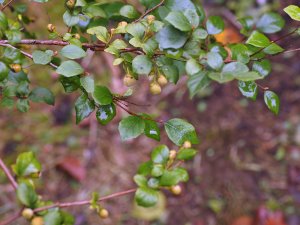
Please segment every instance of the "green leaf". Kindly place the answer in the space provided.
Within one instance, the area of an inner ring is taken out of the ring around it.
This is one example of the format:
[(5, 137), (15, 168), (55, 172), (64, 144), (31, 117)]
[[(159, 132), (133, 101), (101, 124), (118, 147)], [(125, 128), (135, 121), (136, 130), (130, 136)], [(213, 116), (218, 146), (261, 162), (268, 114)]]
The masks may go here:
[(170, 171), (166, 170), (165, 170), (163, 174), (160, 178), (160, 185), (163, 186), (172, 186), (176, 185), (180, 182), (187, 182), (189, 178), (189, 176), (186, 170), (182, 168), (176, 168)]
[(271, 12), (263, 15), (259, 20), (256, 25), (256, 28), (262, 32), (269, 34), (271, 33), (275, 33), (279, 31), (284, 27), (285, 23), (284, 19), (277, 13), (273, 13)]
[(265, 91), (264, 95), (264, 99), (265, 103), (271, 112), (272, 112), (276, 115), (278, 115), (279, 112), (280, 102), (279, 98), (276, 93), (275, 93), (271, 91)]
[(224, 63), (223, 64), (223, 59), (219, 53), (213, 52), (209, 52), (207, 55), (207, 62), (210, 67), (215, 70), (217, 70), (221, 69)]
[(96, 113), (96, 117), (98, 121), (101, 125), (106, 125), (113, 120), (113, 119), (116, 115), (116, 109), (114, 104), (109, 104), (111, 105), (103, 105), (99, 107)]
[(86, 56), (86, 52), (81, 48), (75, 45), (68, 45), (64, 47), (63, 47), (60, 52), (60, 54), (67, 58), (72, 59), (78, 59)]
[(18, 184), (17, 191), (17, 196), (19, 200), (22, 204), (31, 208), (34, 208), (34, 206), (38, 199), (38, 197), (32, 185), (26, 182), (22, 182)]
[(140, 187), (147, 187), (147, 180), (145, 176), (138, 174), (133, 177), (135, 178), (133, 178), (135, 183)]
[(158, 201), (158, 191), (145, 187), (141, 187), (139, 188), (138, 188), (135, 194), (135, 200), (139, 206), (146, 207), (151, 207), (156, 205)]
[(131, 34), (132, 36), (136, 38), (141, 39), (143, 38), (146, 30), (145, 26), (140, 23), (131, 23), (126, 26), (126, 29), (127, 33)]
[(53, 51), (49, 50), (44, 51), (36, 50), (35, 50), (32, 55), (34, 63), (37, 64), (46, 65), (50, 63), (54, 54)]
[(151, 176), (155, 177), (159, 177), (163, 174), (164, 170), (164, 166), (160, 164), (155, 164), (152, 169), (151, 172)]
[(235, 73), (234, 76), (237, 80), (246, 81), (252, 81), (264, 78), (257, 72), (253, 71), (250, 72), (245, 72), (239, 73)]
[(295, 5), (289, 5), (288, 7), (284, 8), (284, 10), (293, 20), (300, 21), (300, 7)]
[(124, 5), (120, 10), (120, 15), (124, 16), (125, 17), (130, 19), (134, 19), (138, 18), (140, 14), (139, 13), (132, 5)]
[(249, 68), (244, 64), (240, 62), (232, 62), (227, 64), (223, 67), (222, 72), (224, 74), (228, 73), (232, 74), (237, 73), (241, 73), (248, 72), (249, 70)]
[(261, 61), (255, 61), (252, 66), (252, 68), (253, 70), (258, 72), (261, 76), (265, 77), (270, 74), (272, 67), (271, 69), (271, 64), (269, 60), (265, 59)]
[(123, 141), (132, 139), (137, 137), (143, 133), (145, 128), (145, 123), (143, 119), (137, 116), (129, 116), (129, 117), (122, 119), (122, 120), (119, 124), (119, 130), (121, 137), (121, 138)]
[(140, 174), (146, 176), (150, 174), (153, 167), (153, 165), (152, 161), (148, 161), (146, 162), (141, 164), (138, 169), (138, 174)]
[(166, 0), (165, 2), (165, 6), (171, 10), (174, 11), (184, 11), (188, 9), (195, 10), (196, 10), (194, 3), (190, 0)]
[(149, 119), (150, 120), (144, 120), (145, 124), (144, 134), (148, 137), (158, 141), (160, 141), (160, 130), (158, 126), (157, 122), (153, 121)]
[(84, 119), (87, 117), (94, 111), (95, 107), (94, 103), (90, 101), (90, 100), (86, 94), (82, 94), (76, 101), (75, 103), (76, 117), (76, 123), (78, 124)]
[(159, 146), (154, 149), (153, 150), (151, 154), (151, 159), (154, 163), (163, 164), (167, 163), (167, 162), (169, 158), (169, 150), (167, 146), (165, 145), (161, 145)]
[(56, 72), (61, 75), (67, 77), (71, 77), (82, 74), (84, 71), (82, 67), (77, 62), (73, 61), (69, 60), (71, 61), (65, 61), (57, 68)]
[(0, 61), (0, 82), (7, 78), (9, 73), (9, 70), (5, 63), (4, 63)]
[(61, 215), (59, 211), (53, 210), (54, 211), (49, 211), (44, 217), (44, 225), (61, 225), (62, 219)]
[(87, 93), (93, 93), (95, 88), (95, 84), (94, 79), (90, 76), (86, 76), (81, 78), (80, 79), (80, 83), (83, 88), (84, 88)]
[(242, 63), (248, 63), (250, 59), (250, 58), (247, 46), (243, 44), (233, 44), (235, 45), (231, 45), (230, 47), (232, 55), (232, 59)]
[(156, 40), (157, 40), (159, 44), (159, 48), (163, 50), (164, 49), (172, 48), (174, 49), (178, 49), (182, 47), (186, 42), (188, 38), (188, 37), (187, 33), (185, 33), (177, 29), (170, 25), (169, 25), (167, 26), (166, 26), (162, 29), (156, 34)]
[(79, 15), (73, 15), (68, 11), (66, 11), (63, 16), (63, 20), (65, 24), (69, 27), (75, 26), (75, 25), (79, 23), (80, 19)]
[(151, 72), (152, 68), (153, 65), (151, 61), (147, 56), (143, 55), (139, 55), (134, 58), (132, 62), (132, 67), (134, 72), (140, 74), (140, 75), (143, 74), (147, 75)]
[(197, 150), (193, 149), (182, 149), (177, 153), (177, 157), (175, 157), (179, 160), (188, 160), (193, 159), (196, 154), (197, 154)]
[(187, 19), (190, 24), (192, 29), (197, 28), (199, 26), (200, 22), (200, 18), (196, 10), (192, 9), (185, 9), (183, 13), (184, 15)]
[(223, 19), (219, 16), (210, 16), (207, 21), (206, 24), (206, 28), (208, 32), (208, 34), (214, 35), (223, 32), (225, 25)]
[(96, 26), (98, 27), (93, 27), (88, 29), (87, 32), (87, 33), (92, 35), (96, 35), (97, 38), (101, 41), (105, 43), (108, 43), (110, 38), (110, 36), (106, 27), (100, 26)]
[(26, 177), (31, 176), (36, 177), (41, 171), (41, 165), (37, 159), (36, 158), (35, 154), (32, 152), (23, 152), (25, 153), (21, 153), (17, 158), (16, 163), (17, 164), (13, 165), (13, 170), (16, 175), (20, 177)]
[(165, 129), (167, 133), (168, 136), (172, 142), (179, 146), (183, 144), (185, 141), (189, 141), (193, 144), (198, 144), (199, 141), (194, 127), (189, 123), (181, 119), (179, 119), (175, 118), (177, 119), (172, 119), (165, 123)]
[(30, 108), (29, 101), (28, 99), (18, 99), (17, 104), (16, 106), (19, 111), (22, 112), (27, 112), (29, 109)]
[(271, 44), (263, 50), (264, 53), (272, 55), (280, 53), (284, 51), (284, 49), (278, 45), (274, 43)]
[(188, 75), (191, 76), (200, 72), (202, 69), (200, 65), (195, 59), (192, 58), (190, 59), (186, 62), (186, 64), (185, 68)]
[(101, 105), (107, 105), (111, 104), (113, 100), (113, 96), (109, 89), (105, 86), (95, 86), (95, 88), (93, 94), (93, 98), (95, 101), (97, 103)]
[(172, 25), (179, 30), (186, 32), (192, 30), (192, 27), (189, 21), (183, 13), (179, 11), (171, 11), (167, 16), (165, 19), (167, 21)]
[(80, 80), (79, 76), (69, 77), (67, 77), (61, 76), (59, 79), (63, 86), (66, 93), (71, 93), (77, 90), (80, 86)]
[(198, 92), (199, 92), (205, 88), (210, 84), (210, 80), (207, 73), (202, 71), (202, 72), (197, 73), (190, 77), (187, 83), (188, 89), (189, 89), (190, 97), (192, 97)]
[(250, 36), (246, 42), (248, 44), (252, 45), (256, 47), (264, 48), (269, 46), (271, 43), (269, 39), (263, 34), (257, 31), (254, 31)]
[(41, 87), (36, 87), (38, 88), (33, 89), (29, 96), (29, 99), (34, 102), (43, 102), (50, 105), (54, 105), (55, 103), (55, 98), (53, 94), (49, 89)]
[(220, 83), (224, 83), (234, 80), (234, 77), (232, 73), (218, 73), (212, 72), (208, 74), (209, 78), (216, 81)]
[(253, 100), (256, 100), (258, 92), (258, 88), (256, 83), (252, 81), (247, 82), (241, 81), (239, 81), (238, 84), (239, 89), (243, 96), (244, 96)]
[(155, 189), (159, 188), (159, 179), (157, 178), (150, 178), (147, 183), (147, 185), (151, 188)]

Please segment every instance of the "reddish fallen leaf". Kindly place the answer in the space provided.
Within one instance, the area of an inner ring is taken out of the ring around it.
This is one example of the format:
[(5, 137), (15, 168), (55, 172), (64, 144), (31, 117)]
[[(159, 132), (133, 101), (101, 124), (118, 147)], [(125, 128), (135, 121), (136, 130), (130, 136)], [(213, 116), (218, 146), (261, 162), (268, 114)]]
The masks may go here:
[(252, 217), (248, 216), (242, 216), (234, 220), (231, 224), (232, 225), (254, 225), (254, 219)]
[(287, 223), (285, 221), (284, 214), (280, 211), (271, 211), (266, 208), (266, 207), (263, 206), (259, 208), (257, 214), (257, 221), (258, 221), (256, 225), (287, 225)]
[(57, 165), (58, 169), (62, 170), (76, 180), (81, 182), (82, 181), (85, 179), (86, 175), (86, 170), (82, 165), (80, 161), (76, 158), (71, 156), (67, 156)]

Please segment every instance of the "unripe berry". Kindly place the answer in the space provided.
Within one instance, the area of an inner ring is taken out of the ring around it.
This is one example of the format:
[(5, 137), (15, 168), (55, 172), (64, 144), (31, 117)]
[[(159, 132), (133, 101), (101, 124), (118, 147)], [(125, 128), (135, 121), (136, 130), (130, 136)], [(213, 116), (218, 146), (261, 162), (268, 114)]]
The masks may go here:
[(108, 210), (104, 209), (101, 209), (99, 212), (99, 214), (100, 218), (105, 219), (109, 217), (109, 213)]
[(125, 75), (125, 76), (123, 80), (125, 86), (129, 87), (133, 86), (136, 82), (136, 79), (132, 76), (129, 74)]
[(66, 3), (66, 4), (69, 9), (73, 9), (75, 5), (76, 1), (75, 3), (75, 0), (68, 0)]
[(177, 154), (176, 150), (171, 150), (169, 153), (169, 159), (174, 160), (176, 158)]
[(178, 185), (174, 185), (176, 186), (172, 186), (170, 190), (174, 195), (180, 195), (182, 192), (182, 188)]
[(119, 27), (123, 27), (127, 26), (128, 23), (125, 21), (123, 21), (118, 24)]
[(11, 64), (10, 66), (13, 71), (17, 73), (21, 71), (22, 68), (20, 64)]
[(47, 28), (50, 33), (53, 33), (56, 29), (56, 28), (53, 24), (49, 24), (48, 23)]
[(150, 85), (150, 90), (151, 94), (155, 95), (159, 95), (162, 91), (161, 87), (158, 83), (154, 82), (153, 81)]
[(184, 146), (182, 147), (187, 149), (192, 147), (192, 145), (190, 141), (185, 141), (183, 145)]
[(33, 217), (34, 213), (32, 209), (28, 208), (25, 208), (22, 212), (22, 217), (23, 217), (28, 220), (29, 220)]
[(76, 33), (74, 36), (74, 38), (79, 39), (80, 39), (80, 34)]
[(168, 82), (168, 81), (165, 76), (161, 75), (160, 74), (157, 80), (157, 82), (160, 84), (158, 85), (165, 86)]
[(148, 23), (150, 24), (156, 19), (155, 16), (151, 15), (150, 14), (147, 18)]
[(31, 225), (44, 225), (44, 221), (42, 217), (34, 217), (31, 222)]

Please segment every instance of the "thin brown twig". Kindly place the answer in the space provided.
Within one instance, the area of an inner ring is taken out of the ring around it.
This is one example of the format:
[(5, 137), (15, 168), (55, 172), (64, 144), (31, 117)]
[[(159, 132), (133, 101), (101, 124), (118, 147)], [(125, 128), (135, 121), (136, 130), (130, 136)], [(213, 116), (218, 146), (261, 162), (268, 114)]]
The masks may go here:
[(20, 210), (20, 211), (11, 216), (7, 219), (4, 219), (4, 221), (2, 221), (1, 220), (0, 225), (6, 225), (10, 224), (16, 220), (21, 217), (22, 210)]
[(9, 180), (11, 184), (15, 190), (17, 189), (18, 185), (16, 181), (12, 175), (8, 168), (5, 164), (1, 158), (0, 159), (0, 166)]
[[(33, 56), (30, 54), (17, 48), (10, 44), (2, 43), (0, 41), (0, 46), (8, 47), (11, 48), (19, 50), (23, 55), (31, 59), (33, 59)], [(57, 68), (59, 67), (52, 63), (49, 63), (49, 65), (56, 69)]]
[(250, 55), (250, 57), (252, 57), (266, 49), (268, 47), (275, 43), (277, 43), (277, 42), (286, 38), (290, 36), (296, 32), (298, 32), (296, 31), (300, 28), (297, 28), (292, 31), (282, 36), (277, 39), (270, 42), (270, 44), (265, 47), (262, 48)]
[(165, 0), (162, 0), (160, 3), (152, 8), (151, 8), (148, 10), (143, 14), (136, 20), (133, 22), (135, 23), (139, 22), (141, 20), (146, 16), (158, 8), (164, 4)]
[[(76, 206), (80, 206), (89, 205), (91, 202), (91, 200), (84, 200), (82, 201), (71, 202), (61, 203), (56, 203), (52, 205), (42, 207), (34, 209), (33, 211), (36, 213), (39, 212), (54, 208), (64, 208)], [(122, 196), (129, 194), (130, 194), (136, 191), (136, 188), (132, 189), (130, 189), (125, 191), (119, 192), (99, 198), (98, 201), (99, 202)]]
[(147, 120), (155, 122), (162, 124), (164, 124), (166, 123), (162, 120), (153, 120), (155, 119), (145, 117), (137, 114), (133, 112), (132, 112), (123, 106), (120, 102), (115, 99), (114, 102), (114, 103), (126, 112), (131, 115), (134, 116), (138, 117), (144, 120)]
[(14, 0), (10, 0), (9, 2), (4, 5), (1, 9), (1, 11), (2, 11), (10, 5)]

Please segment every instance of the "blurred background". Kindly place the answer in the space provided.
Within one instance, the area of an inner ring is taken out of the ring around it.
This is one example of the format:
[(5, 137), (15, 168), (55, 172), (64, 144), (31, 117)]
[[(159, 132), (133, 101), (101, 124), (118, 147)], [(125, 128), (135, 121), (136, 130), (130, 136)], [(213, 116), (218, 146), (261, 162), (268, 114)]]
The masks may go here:
[[(111, 213), (110, 219), (102, 220), (87, 207), (71, 208), (67, 209), (77, 218), (76, 225), (96, 224), (125, 225), (288, 225), (300, 225), (300, 75), (299, 52), (272, 57), (273, 73), (261, 83), (278, 93), (281, 99), (281, 111), (278, 117), (269, 112), (264, 104), (261, 92), (256, 103), (241, 97), (235, 82), (224, 85), (214, 84), (191, 100), (185, 85), (186, 80), (182, 78), (176, 87), (171, 84), (166, 87), (161, 95), (153, 97), (148, 92), (148, 81), (142, 78), (135, 89), (136, 93), (131, 101), (143, 104), (151, 104), (151, 107), (137, 106), (131, 107), (131, 111), (151, 113), (158, 116), (163, 120), (176, 117), (185, 118), (197, 128), (202, 143), (197, 146), (200, 152), (192, 162), (186, 164), (192, 179), (183, 186), (183, 195), (176, 197), (167, 192), (163, 192), (158, 207), (144, 210), (134, 205), (132, 196), (126, 196), (102, 203)], [(43, 166), (43, 174), (37, 185), (38, 191), (45, 200), (66, 201), (89, 199), (92, 192), (99, 192), (101, 196), (135, 187), (132, 178), (136, 172), (138, 164), (147, 160), (150, 152), (157, 142), (141, 137), (131, 142), (121, 142), (117, 128), (119, 120), (127, 114), (120, 110), (113, 122), (106, 127), (101, 126), (92, 116), (79, 125), (75, 125), (74, 110), (74, 102), (79, 93), (65, 94), (61, 85), (57, 80), (57, 75), (43, 66), (28, 64), (32, 85), (49, 87), (56, 95), (55, 107), (34, 103), (28, 113), (21, 113), (14, 109), (0, 108), (0, 154), (7, 164), (12, 164), (18, 153), (25, 151), (35, 151)], [(241, 40), (234, 15), (241, 17), (249, 15), (257, 17), (270, 10), (279, 11), (287, 21), (286, 29), (282, 33), (271, 36), (274, 40), (297, 25), (284, 14), (282, 9), (289, 4), (299, 4), (298, 0), (207, 0), (201, 2), (209, 14), (225, 16), (228, 28), (218, 39), (224, 43)], [(53, 0), (46, 4), (40, 4), (29, 1), (14, 1), (18, 4), (28, 3), (28, 14), (35, 21), (27, 29), (35, 33), (38, 39), (47, 39), (48, 35), (46, 27), (49, 22), (55, 24), (62, 33), (67, 31), (61, 20), (64, 8), (61, 0)], [(88, 52), (88, 57), (81, 64), (96, 77), (98, 83), (107, 84), (115, 91), (121, 93), (126, 90), (122, 82), (124, 73), (120, 68), (112, 66), (113, 59), (109, 54)], [(4, 174), (0, 170), (0, 220), (17, 210), (12, 187), (8, 184)], [(291, 37), (279, 43), (286, 48), (300, 48), (300, 37)], [(168, 140), (163, 132), (162, 143), (168, 143), (170, 148), (175, 147)], [(138, 1), (126, 1), (134, 4), (142, 11)], [(13, 224), (27, 224), (20, 219)]]

